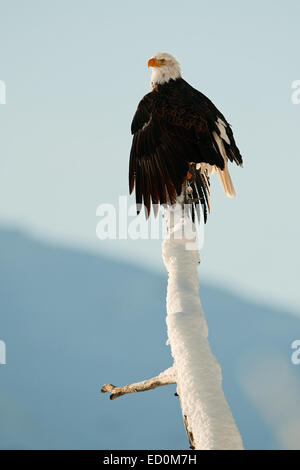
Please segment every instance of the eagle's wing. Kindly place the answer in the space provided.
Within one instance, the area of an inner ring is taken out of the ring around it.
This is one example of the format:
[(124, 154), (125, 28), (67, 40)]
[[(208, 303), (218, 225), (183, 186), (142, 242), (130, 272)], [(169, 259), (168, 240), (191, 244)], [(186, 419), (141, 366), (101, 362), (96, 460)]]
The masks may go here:
[(174, 137), (172, 131), (172, 126), (157, 111), (159, 105), (156, 101), (156, 97), (153, 92), (145, 96), (140, 102), (132, 122), (132, 127), (133, 139), (130, 156), (129, 173), (129, 182), (130, 194), (135, 186), (136, 200), (138, 212), (139, 213), (143, 201), (147, 210), (146, 217), (150, 215), (151, 199), (156, 213), (158, 210), (158, 205), (169, 203), (174, 204), (178, 195), (181, 191), (183, 183), (189, 168), (183, 151), (183, 147), (178, 138)]
[[(181, 78), (181, 86), (185, 88), (192, 95), (197, 108), (201, 108), (203, 114), (207, 122), (209, 129), (213, 136), (219, 148), (219, 141), (215, 138), (216, 134), (221, 140), (221, 142), (224, 147), (226, 156), (232, 163), (233, 161), (240, 166), (243, 164), (243, 160), (235, 141), (231, 127), (224, 116), (212, 102), (211, 100), (202, 93), (194, 88)], [(225, 152), (221, 151), (223, 158)]]

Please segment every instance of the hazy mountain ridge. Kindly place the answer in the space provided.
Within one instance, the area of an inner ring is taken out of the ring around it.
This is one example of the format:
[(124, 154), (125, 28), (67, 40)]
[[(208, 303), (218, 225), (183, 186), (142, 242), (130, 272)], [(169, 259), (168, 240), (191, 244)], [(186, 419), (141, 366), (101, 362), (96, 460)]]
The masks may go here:
[[(14, 230), (2, 229), (0, 233), (0, 339), (5, 340), (7, 347), (7, 365), (0, 367), (0, 410), (2, 417), (0, 428), (0, 448), (186, 448), (187, 444), (178, 403), (173, 394), (175, 387), (168, 387), (155, 391), (122, 398), (114, 402), (98, 392), (103, 383), (127, 383), (152, 376), (171, 364), (170, 350), (166, 347), (165, 302), (167, 278), (133, 266), (70, 249), (48, 245)], [(224, 389), (247, 448), (275, 448), (279, 446), (270, 424), (265, 425), (259, 411), (245, 392), (241, 371), (255, 370), (257, 351), (262, 351), (262, 360), (274, 351), (283, 357), (291, 374), (299, 374), (298, 369), (290, 364), (290, 344), (300, 333), (300, 319), (274, 309), (252, 303), (210, 286), (201, 285), (200, 293), (209, 327), (212, 348), (222, 366)]]

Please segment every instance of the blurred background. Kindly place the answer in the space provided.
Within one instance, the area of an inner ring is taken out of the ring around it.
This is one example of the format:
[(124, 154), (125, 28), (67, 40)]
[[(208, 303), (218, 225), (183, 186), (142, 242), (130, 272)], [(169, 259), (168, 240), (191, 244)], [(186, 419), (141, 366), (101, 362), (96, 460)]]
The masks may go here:
[(300, 367), (291, 363), (291, 343), (300, 337), (299, 244), (299, 130), (300, 106), (292, 102), (292, 83), (300, 78), (298, 55), (300, 3), (295, 0), (269, 0), (247, 3), (236, 0), (208, 2), (200, 1), (131, 1), (61, 0), (0, 1), (0, 79), (6, 83), (6, 104), (0, 104), (0, 337), (7, 346), (7, 365), (0, 365), (0, 447), (4, 449), (76, 448), (117, 449), (186, 449), (187, 442), (174, 386), (110, 402), (98, 392), (103, 383), (123, 384), (153, 376), (172, 363), (166, 342), (165, 301), (167, 276), (161, 258), (161, 240), (99, 240), (96, 235), (98, 205), (108, 203), (118, 207), (118, 196), (128, 194), (128, 158), (131, 144), (130, 123), (140, 98), (149, 91), (150, 74), (146, 61), (157, 51), (171, 52), (181, 63), (183, 78), (212, 99), (231, 123), (244, 160), (244, 168), (231, 169), (237, 195), (233, 201), (225, 197), (217, 181), (212, 182), (212, 214), (205, 229), (205, 242), (200, 254), (200, 294), (208, 323), (213, 351), (222, 366), (224, 390), (245, 443), (248, 449), (300, 449)]

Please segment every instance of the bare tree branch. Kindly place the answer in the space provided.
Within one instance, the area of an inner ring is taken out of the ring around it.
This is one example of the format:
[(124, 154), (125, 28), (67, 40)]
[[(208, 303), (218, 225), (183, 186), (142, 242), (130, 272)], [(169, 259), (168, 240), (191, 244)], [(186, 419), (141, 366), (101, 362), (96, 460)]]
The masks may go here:
[(111, 384), (106, 384), (101, 388), (101, 392), (103, 393), (110, 392), (110, 399), (113, 400), (121, 396), (131, 393), (141, 392), (151, 390), (161, 386), (172, 384), (176, 384), (176, 374), (174, 366), (172, 367), (159, 374), (159, 375), (153, 378), (121, 387), (117, 387)]

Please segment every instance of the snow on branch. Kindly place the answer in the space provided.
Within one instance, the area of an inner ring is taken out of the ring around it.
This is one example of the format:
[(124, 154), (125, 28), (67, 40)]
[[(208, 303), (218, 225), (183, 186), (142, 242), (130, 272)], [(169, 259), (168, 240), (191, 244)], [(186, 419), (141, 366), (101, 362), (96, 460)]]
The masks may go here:
[(197, 268), (200, 261), (198, 252), (195, 248), (197, 244), (197, 238), (194, 224), (179, 203), (175, 208), (167, 208), (165, 214), (167, 229), (167, 235), (163, 243), (163, 258), (169, 277), (167, 295), (167, 319), (168, 333), (171, 350), (176, 366), (178, 392), (180, 397), (182, 412), (187, 430), (193, 437), (195, 449), (208, 450), (239, 450), (243, 449), (242, 441), (226, 400), (222, 388), (222, 378), (220, 366), (210, 350), (210, 346), (207, 338), (208, 330), (198, 293), (199, 287)]

